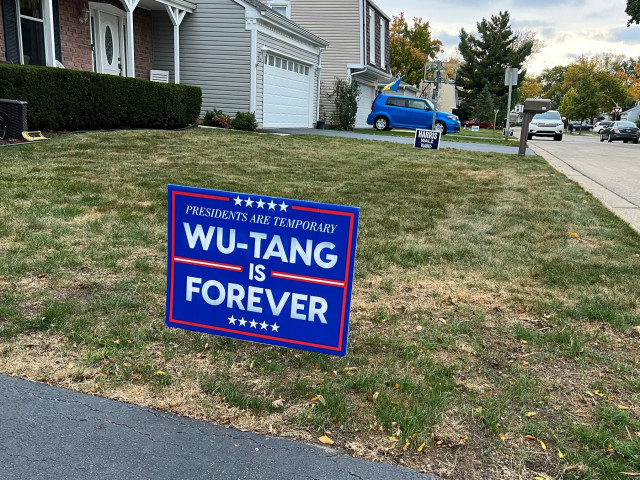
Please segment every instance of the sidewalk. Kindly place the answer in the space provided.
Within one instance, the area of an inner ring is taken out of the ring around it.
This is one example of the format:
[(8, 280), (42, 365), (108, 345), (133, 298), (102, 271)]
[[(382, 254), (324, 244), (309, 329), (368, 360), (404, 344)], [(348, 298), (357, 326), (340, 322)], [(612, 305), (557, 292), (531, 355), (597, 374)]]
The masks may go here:
[(93, 396), (0, 375), (0, 480), (68, 480), (98, 478), (102, 480), (149, 479), (158, 480), (219, 479), (232, 480), (239, 479), (262, 480), (314, 479), (351, 480), (357, 479), (439, 480), (433, 476), (420, 474), (410, 469), (354, 459), (335, 450), (283, 439), (257, 435)]

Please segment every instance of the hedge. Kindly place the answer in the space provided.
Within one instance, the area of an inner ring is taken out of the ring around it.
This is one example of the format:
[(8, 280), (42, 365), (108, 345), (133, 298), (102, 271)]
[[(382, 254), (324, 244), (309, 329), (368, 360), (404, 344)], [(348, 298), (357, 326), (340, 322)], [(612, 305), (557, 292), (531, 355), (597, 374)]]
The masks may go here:
[(47, 67), (0, 64), (0, 99), (10, 99), (27, 101), (28, 129), (49, 131), (64, 130), (86, 130), (112, 128), (179, 128), (195, 123), (199, 115), (202, 101), (202, 93), (199, 87), (161, 83), (132, 78)]

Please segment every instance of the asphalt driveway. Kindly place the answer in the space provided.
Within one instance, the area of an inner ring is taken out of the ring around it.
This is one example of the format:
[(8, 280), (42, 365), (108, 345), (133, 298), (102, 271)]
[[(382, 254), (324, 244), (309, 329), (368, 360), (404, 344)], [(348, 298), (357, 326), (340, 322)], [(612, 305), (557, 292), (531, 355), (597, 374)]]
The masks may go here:
[[(413, 137), (404, 137), (388, 135), (356, 133), (352, 132), (332, 130), (323, 130), (304, 128), (267, 128), (260, 131), (266, 133), (297, 135), (318, 135), (361, 139), (413, 145), (414, 141)], [(440, 148), (450, 148), (471, 151), (487, 152), (518, 155), (518, 147), (513, 147), (487, 144), (446, 141), (446, 134), (440, 142)], [(528, 149), (526, 153), (529, 155), (535, 155), (534, 150)]]
[(611, 210), (640, 233), (640, 145), (618, 141), (610, 143), (599, 141), (599, 136), (583, 133), (582, 135), (565, 133), (561, 142), (556, 142), (551, 139), (536, 137), (529, 142), (529, 146), (538, 154), (544, 157), (550, 164), (576, 182), (599, 199)]

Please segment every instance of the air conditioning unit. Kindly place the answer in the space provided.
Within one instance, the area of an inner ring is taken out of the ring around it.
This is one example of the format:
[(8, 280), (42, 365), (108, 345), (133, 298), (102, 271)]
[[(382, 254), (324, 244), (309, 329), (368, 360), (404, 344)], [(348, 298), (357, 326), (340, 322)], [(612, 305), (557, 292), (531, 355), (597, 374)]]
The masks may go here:
[(5, 127), (5, 137), (12, 138), (21, 138), (23, 131), (27, 131), (27, 102), (25, 101), (5, 99), (0, 99), (0, 113), (1, 123), (4, 123)]

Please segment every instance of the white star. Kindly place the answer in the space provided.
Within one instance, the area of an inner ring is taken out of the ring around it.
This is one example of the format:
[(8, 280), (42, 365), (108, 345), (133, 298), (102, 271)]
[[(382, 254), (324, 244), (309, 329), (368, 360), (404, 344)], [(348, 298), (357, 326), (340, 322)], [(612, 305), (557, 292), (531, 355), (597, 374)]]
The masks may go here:
[(269, 210), (275, 210), (276, 206), (276, 205), (272, 199), (268, 204), (269, 208)]
[(242, 200), (238, 195), (235, 199), (234, 197), (235, 205), (242, 205)]
[(282, 204), (280, 204), (280, 207), (281, 211), (286, 211), (288, 206), (288, 204), (287, 206), (283, 200)]
[(236, 325), (235, 324), (236, 320), (233, 315), (232, 316), (228, 318), (230, 324)]
[(255, 203), (257, 203), (257, 207), (261, 209), (263, 209), (265, 204), (265, 202), (260, 199)]
[(271, 325), (271, 329), (277, 333), (278, 333), (279, 325), (278, 325), (275, 323)]
[(263, 322), (259, 325), (261, 325), (261, 329), (263, 330), (267, 330), (268, 325), (263, 319)]
[(242, 327), (246, 326), (247, 321), (242, 317), (243, 318), (239, 319), (239, 326), (244, 326)]
[(253, 319), (250, 323), (250, 327), (252, 328), (256, 328), (256, 327), (258, 323), (254, 320)]
[(248, 197), (245, 201), (246, 206), (251, 207), (252, 207), (252, 206), (254, 202), (254, 201), (249, 198), (251, 197)]

